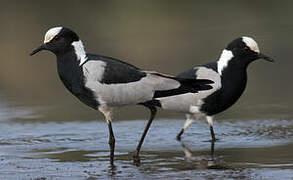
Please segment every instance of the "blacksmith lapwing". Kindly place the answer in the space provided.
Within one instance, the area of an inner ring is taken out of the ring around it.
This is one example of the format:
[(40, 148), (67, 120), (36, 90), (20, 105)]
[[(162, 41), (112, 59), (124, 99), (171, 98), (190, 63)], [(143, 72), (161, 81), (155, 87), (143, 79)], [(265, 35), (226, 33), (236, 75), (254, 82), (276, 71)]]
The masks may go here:
[(202, 91), (198, 93), (190, 93), (169, 97), (159, 98), (160, 105), (162, 109), (177, 111), (186, 113), (187, 119), (181, 131), (177, 136), (177, 140), (181, 140), (181, 136), (185, 130), (189, 127), (194, 120), (200, 117), (205, 116), (210, 128), (212, 141), (216, 140), (213, 128), (213, 116), (225, 110), (233, 105), (240, 97), (246, 88), (247, 80), (247, 67), (252, 62), (259, 59), (264, 59), (273, 63), (273, 59), (265, 55), (260, 53), (258, 45), (255, 40), (249, 37), (241, 37), (232, 41), (223, 51), (218, 61), (195, 67), (180, 74), (176, 77), (181, 78), (208, 79), (213, 80), (212, 89), (206, 91)]
[(64, 27), (55, 27), (48, 30), (45, 35), (44, 43), (33, 51), (31, 55), (35, 54), (42, 50), (47, 50), (53, 52), (57, 57), (57, 67), (60, 78), (66, 88), (82, 102), (94, 109), (102, 112), (108, 125), (109, 131), (110, 161), (113, 166), (115, 142), (114, 134), (112, 128), (112, 116), (113, 108), (128, 105), (140, 104), (150, 109), (151, 115), (134, 155), (135, 160), (139, 162), (139, 152), (145, 136), (157, 111), (156, 106), (160, 106), (158, 102), (155, 98), (181, 94), (189, 92), (196, 93), (201, 90), (206, 90), (211, 89), (211, 85), (206, 85), (214, 82), (209, 80), (187, 79), (167, 75), (156, 72), (148, 71), (144, 71), (130, 64), (114, 58), (98, 55), (86, 53), (82, 42), (77, 34), (68, 28)]

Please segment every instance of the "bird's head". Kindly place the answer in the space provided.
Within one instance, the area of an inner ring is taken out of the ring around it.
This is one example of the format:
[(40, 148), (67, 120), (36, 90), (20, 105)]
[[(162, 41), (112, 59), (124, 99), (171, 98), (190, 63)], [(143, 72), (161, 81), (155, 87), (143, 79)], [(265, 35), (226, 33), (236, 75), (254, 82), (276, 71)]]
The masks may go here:
[(247, 67), (250, 63), (254, 61), (259, 59), (263, 59), (270, 62), (275, 62), (272, 58), (261, 53), (258, 45), (255, 40), (250, 37), (241, 37), (234, 40), (230, 43), (228, 45), (223, 51), (221, 56), (218, 62), (218, 72), (221, 73), (225, 67), (232, 65), (241, 66)]
[(60, 54), (65, 53), (72, 48), (72, 43), (74, 42), (78, 42), (79, 40), (79, 38), (77, 34), (68, 28), (64, 27), (53, 27), (46, 32), (44, 39), (44, 43), (34, 50), (33, 51), (30, 55), (33, 55), (43, 50), (47, 50), (52, 52), (57, 55)]
[(258, 59), (262, 59), (266, 60), (270, 62), (273, 62), (274, 60), (268, 56), (265, 55), (261, 53), (258, 45), (254, 39), (250, 37), (242, 37), (234, 40), (230, 43), (228, 45), (226, 48), (226, 49), (231, 51), (234, 57), (238, 57), (240, 61), (241, 60), (245, 61), (248, 63)]

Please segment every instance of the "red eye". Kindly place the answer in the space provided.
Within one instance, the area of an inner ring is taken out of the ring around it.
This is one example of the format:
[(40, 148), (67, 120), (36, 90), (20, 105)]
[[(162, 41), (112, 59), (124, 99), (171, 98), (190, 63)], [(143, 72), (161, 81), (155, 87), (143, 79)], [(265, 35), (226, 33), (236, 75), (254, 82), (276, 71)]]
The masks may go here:
[(54, 37), (55, 42), (56, 41), (58, 41), (62, 38), (59, 36), (58, 36)]
[(250, 49), (246, 46), (245, 45), (244, 50), (248, 51)]

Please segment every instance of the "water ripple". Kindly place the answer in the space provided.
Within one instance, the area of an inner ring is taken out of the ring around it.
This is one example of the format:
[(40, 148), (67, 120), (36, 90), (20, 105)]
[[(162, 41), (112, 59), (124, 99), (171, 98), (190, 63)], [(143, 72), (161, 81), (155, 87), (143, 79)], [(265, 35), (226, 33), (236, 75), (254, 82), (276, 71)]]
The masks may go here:
[(107, 125), (103, 122), (77, 122), (55, 123), (2, 123), (0, 127), (0, 158), (1, 162), (0, 169), (0, 176), (16, 179), (21, 174), (25, 174), (31, 177), (47, 177), (53, 179), (57, 177), (64, 179), (69, 177), (95, 179), (110, 177), (120, 178), (153, 179), (164, 178), (162, 179), (185, 177), (189, 178), (196, 177), (206, 179), (217, 175), (223, 179), (243, 178), (248, 179), (259, 177), (272, 168), (277, 169), (292, 169), (293, 155), (292, 157), (293, 124), (292, 120), (263, 119), (265, 120), (249, 120), (241, 121), (223, 120), (215, 123), (216, 136), (221, 140), (215, 143), (215, 153), (211, 154), (211, 143), (206, 141), (210, 139), (208, 124), (204, 121), (197, 121), (183, 134), (183, 144), (177, 142), (175, 138), (183, 124), (184, 120), (158, 120), (154, 122), (146, 139), (141, 154), (142, 166), (136, 167), (132, 162), (132, 154), (147, 121), (119, 121), (113, 123), (116, 140), (116, 167), (114, 171), (109, 169), (108, 134)]

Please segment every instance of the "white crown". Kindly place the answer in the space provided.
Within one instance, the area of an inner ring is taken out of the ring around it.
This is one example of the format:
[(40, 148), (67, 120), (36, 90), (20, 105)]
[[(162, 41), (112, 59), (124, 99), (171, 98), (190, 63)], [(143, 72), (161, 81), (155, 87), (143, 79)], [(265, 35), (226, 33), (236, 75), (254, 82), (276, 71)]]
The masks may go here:
[(253, 51), (257, 53), (261, 53), (260, 52), (257, 42), (256, 44), (256, 41), (249, 37), (242, 37), (242, 40), (246, 45), (248, 47)]
[(62, 29), (62, 27), (55, 27), (50, 29), (46, 32), (44, 40), (44, 43), (50, 42), (57, 34), (59, 34)]

